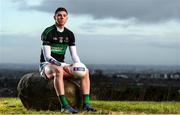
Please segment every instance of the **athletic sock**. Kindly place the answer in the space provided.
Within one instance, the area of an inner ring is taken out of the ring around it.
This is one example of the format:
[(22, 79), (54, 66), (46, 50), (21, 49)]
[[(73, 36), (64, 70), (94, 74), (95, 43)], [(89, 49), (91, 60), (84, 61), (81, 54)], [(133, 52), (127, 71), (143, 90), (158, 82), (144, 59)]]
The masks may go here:
[(84, 94), (83, 97), (83, 104), (85, 105), (86, 104), (90, 104), (90, 95), (88, 94)]
[(68, 105), (69, 105), (65, 95), (62, 95), (58, 96), (58, 98), (63, 107), (67, 106)]

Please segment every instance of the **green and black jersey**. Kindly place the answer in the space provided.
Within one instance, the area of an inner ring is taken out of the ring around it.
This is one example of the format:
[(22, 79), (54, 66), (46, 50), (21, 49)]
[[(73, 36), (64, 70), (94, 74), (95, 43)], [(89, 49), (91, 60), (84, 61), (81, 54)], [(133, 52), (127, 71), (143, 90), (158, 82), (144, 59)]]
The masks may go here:
[[(41, 40), (43, 41), (42, 45), (49, 45), (51, 48), (51, 56), (57, 60), (61, 62), (64, 62), (64, 58), (66, 50), (68, 46), (74, 46), (75, 44), (75, 38), (73, 32), (72, 33), (69, 29), (65, 28), (64, 27), (64, 31), (62, 32), (57, 31), (57, 29), (55, 25), (53, 25), (45, 29), (41, 36)], [(41, 51), (41, 55), (40, 62), (45, 62), (45, 58), (44, 57), (42, 49)]]

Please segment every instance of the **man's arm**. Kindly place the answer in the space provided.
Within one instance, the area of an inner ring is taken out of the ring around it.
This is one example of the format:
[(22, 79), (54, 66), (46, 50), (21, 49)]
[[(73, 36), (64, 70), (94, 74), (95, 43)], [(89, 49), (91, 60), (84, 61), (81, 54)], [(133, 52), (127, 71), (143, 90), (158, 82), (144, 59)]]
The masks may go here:
[(69, 46), (70, 54), (73, 61), (75, 63), (81, 62), (79, 57), (77, 53), (76, 46)]
[(55, 59), (51, 56), (51, 47), (48, 45), (44, 45), (42, 46), (43, 52), (43, 53), (45, 60), (46, 61), (59, 66), (63, 66), (63, 63), (61, 63)]

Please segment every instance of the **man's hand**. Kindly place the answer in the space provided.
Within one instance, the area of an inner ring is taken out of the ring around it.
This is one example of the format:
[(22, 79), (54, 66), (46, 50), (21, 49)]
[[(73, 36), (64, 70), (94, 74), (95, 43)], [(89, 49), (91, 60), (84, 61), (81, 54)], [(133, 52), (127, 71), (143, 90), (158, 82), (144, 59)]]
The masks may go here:
[(71, 68), (72, 64), (66, 64), (63, 68), (65, 72), (73, 76), (73, 74), (71, 70)]
[(67, 66), (69, 66), (71, 64), (67, 64), (63, 62), (61, 64), (62, 67)]

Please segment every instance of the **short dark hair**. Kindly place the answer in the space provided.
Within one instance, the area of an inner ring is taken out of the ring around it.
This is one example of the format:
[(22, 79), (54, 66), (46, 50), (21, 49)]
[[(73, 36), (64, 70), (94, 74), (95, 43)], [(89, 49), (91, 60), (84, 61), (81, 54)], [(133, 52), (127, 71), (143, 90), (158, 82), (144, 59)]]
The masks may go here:
[(61, 7), (60, 7), (56, 9), (55, 14), (56, 14), (60, 11), (65, 11), (68, 15), (68, 13), (66, 9), (67, 8)]

